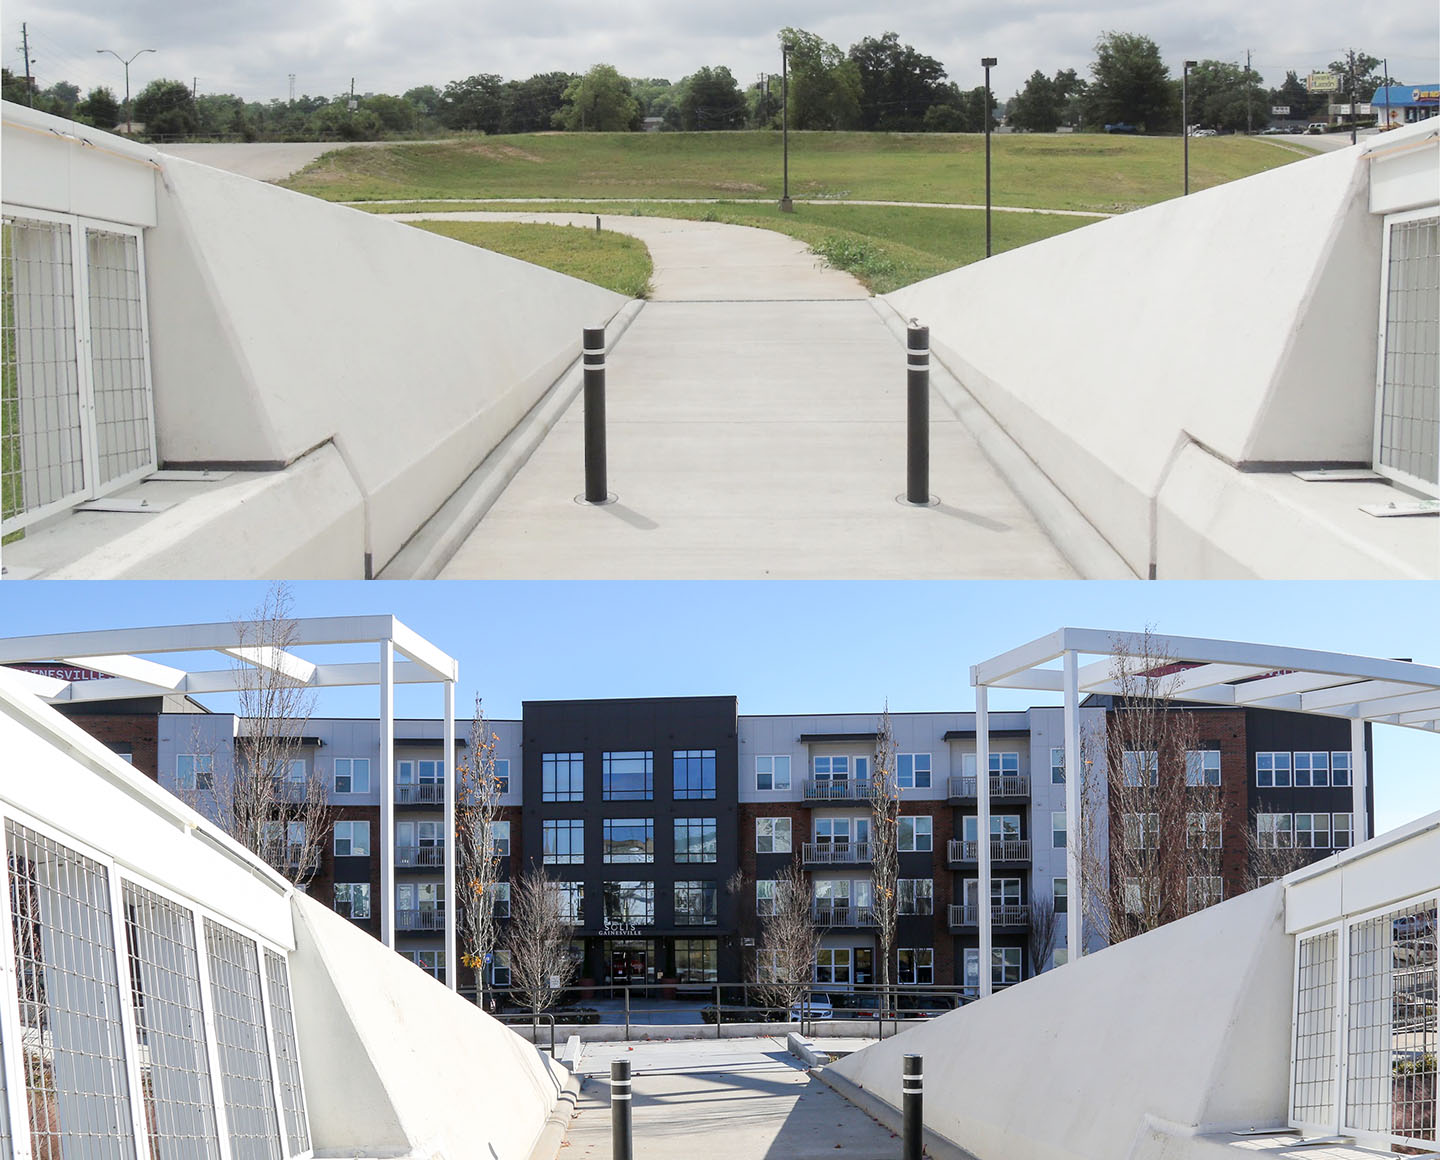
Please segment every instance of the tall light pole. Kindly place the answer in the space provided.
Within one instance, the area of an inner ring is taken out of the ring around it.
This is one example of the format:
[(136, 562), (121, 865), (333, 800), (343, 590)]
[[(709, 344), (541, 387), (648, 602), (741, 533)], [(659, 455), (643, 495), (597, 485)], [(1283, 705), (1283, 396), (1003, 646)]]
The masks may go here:
[(782, 198), (779, 204), (780, 211), (788, 213), (793, 212), (793, 203), (789, 194), (788, 183), (788, 58), (789, 42), (782, 42), (782, 131), (783, 153), (783, 183)]
[(125, 80), (126, 136), (131, 135), (130, 88), (128, 72), (129, 66), (138, 56), (148, 52), (157, 52), (152, 48), (147, 48), (138, 51), (127, 60), (112, 50), (106, 49), (96, 50), (98, 54), (108, 54), (113, 56), (124, 65)]
[(997, 64), (997, 58), (985, 57), (980, 61), (985, 72), (984, 118), (986, 177), (986, 257), (992, 256), (991, 206), (991, 96), (990, 69)]
[(1197, 61), (1185, 60), (1183, 64), (1182, 77), (1182, 128), (1184, 163), (1184, 194), (1188, 196), (1189, 188), (1189, 162), (1188, 158), (1189, 146), (1188, 103), (1188, 71), (1197, 65)]

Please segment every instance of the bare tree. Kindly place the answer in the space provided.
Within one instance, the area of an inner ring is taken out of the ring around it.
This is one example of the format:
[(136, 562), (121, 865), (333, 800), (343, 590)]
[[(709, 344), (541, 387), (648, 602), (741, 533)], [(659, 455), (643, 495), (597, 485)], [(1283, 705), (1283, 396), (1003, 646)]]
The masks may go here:
[(1086, 735), (1082, 793), (1087, 804), (1079, 837), (1085, 897), (1070, 903), (1085, 906), (1085, 917), (1110, 944), (1162, 926), (1220, 898), (1222, 820), (1220, 786), (1211, 782), (1196, 754), (1198, 737), (1196, 717), (1170, 700), (1182, 670), (1148, 630), (1141, 635), (1114, 640), (1110, 684), (1115, 697), (1103, 730)]
[(462, 962), (475, 972), (477, 1004), (484, 1005), (486, 961), (496, 947), (499, 936), (499, 921), (495, 916), (496, 885), (502, 880), (502, 859), (496, 852), (496, 823), (500, 820), (502, 784), (496, 772), (497, 735), (492, 731), (485, 716), (480, 696), (476, 695), (466, 755), (456, 763), (456, 823), (457, 919)]
[(1312, 859), (1312, 852), (1295, 845), (1291, 830), (1264, 832), (1260, 829), (1258, 812), (1251, 812), (1245, 834), (1246, 856), (1246, 870), (1245, 889), (1250, 890), (1269, 883), (1309, 864)]
[(890, 965), (895, 939), (898, 909), (898, 826), (900, 795), (896, 769), (896, 746), (887, 704), (878, 723), (869, 790), (872, 815), (870, 841), (872, 872), (873, 910), (879, 948), (882, 1006), (889, 1007)]
[(798, 862), (792, 862), (775, 882), (773, 902), (767, 914), (763, 908), (759, 914), (760, 932), (755, 958), (753, 978), (760, 1001), (769, 1006), (788, 1010), (800, 1002), (810, 987), (820, 944), (820, 933), (813, 915), (810, 884)]
[(557, 884), (539, 866), (532, 866), (512, 885), (510, 915), (506, 944), (510, 957), (512, 986), (516, 995), (537, 1015), (551, 1006), (574, 978), (579, 966), (571, 951), (575, 930)]
[(1028, 915), (1027, 948), (1030, 960), (1030, 976), (1034, 977), (1043, 971), (1051, 959), (1057, 938), (1055, 905), (1053, 897), (1048, 895), (1037, 897), (1032, 894)]
[(302, 734), (315, 706), (315, 689), (291, 673), (290, 654), (298, 635), (289, 588), (283, 583), (273, 584), (249, 618), (235, 622), (236, 645), (229, 650), (237, 680), (239, 735), (235, 738), (233, 760), (219, 760), (213, 744), (198, 740), (194, 748), (208, 761), (208, 768), (195, 769), (191, 783), (177, 786), (179, 794), (257, 856), (303, 889), (316, 874), (336, 813), (329, 803), (327, 779), (313, 764), (304, 762)]

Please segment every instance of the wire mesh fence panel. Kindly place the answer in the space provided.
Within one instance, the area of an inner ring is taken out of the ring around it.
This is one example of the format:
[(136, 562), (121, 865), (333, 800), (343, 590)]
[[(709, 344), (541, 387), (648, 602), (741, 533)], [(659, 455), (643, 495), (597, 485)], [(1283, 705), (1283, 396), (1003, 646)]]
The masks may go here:
[(123, 885), (132, 1000), (141, 1062), (141, 1092), (153, 1160), (219, 1160), (219, 1145), (212, 1084), (206, 1046), (193, 912), (127, 881)]
[(62, 223), (6, 217), (3, 224), (0, 331), (0, 519), (6, 529), (22, 526), (24, 515), (84, 494), (89, 484), (84, 465), (84, 420), (77, 350), (75, 295), (70, 226)]
[(1337, 1118), (1336, 1095), (1337, 1066), (1336, 1017), (1338, 997), (1338, 930), (1301, 940), (1298, 947), (1296, 1023), (1295, 1028), (1293, 1092), (1293, 1117), (1296, 1122), (1313, 1125), (1333, 1125)]
[(13, 1156), (13, 1142), (11, 1132), (8, 1101), (9, 1095), (7, 1074), (8, 1062), (4, 1055), (5, 1043), (3, 1022), (0, 1022), (0, 1160), (10, 1160)]
[(27, 1103), (32, 1152), (36, 1160), (118, 1160), (136, 1157), (107, 869), (103, 866), (15, 822), (7, 822), (6, 833)]
[(155, 456), (142, 317), (143, 306), (138, 238), (133, 235), (92, 230), (87, 231), (87, 273), (95, 417), (97, 485), (101, 487), (154, 466)]
[(1432, 489), (1440, 485), (1440, 340), (1434, 320), (1440, 316), (1440, 217), (1391, 223), (1385, 304), (1385, 328), (1378, 457), (1379, 464), (1425, 483)]
[(1349, 1021), (1345, 1121), (1346, 1129), (1388, 1137), (1391, 1141), (1436, 1141), (1436, 902), (1432, 901), (1404, 907), (1349, 926)]
[(270, 1014), (287, 1139), (291, 1155), (308, 1150), (309, 1140), (287, 963), (282, 955), (267, 948), (265, 958)]
[(281, 1160), (282, 1155), (261, 992), (256, 943), (209, 918), (204, 923), (219, 1058), (232, 1160)]

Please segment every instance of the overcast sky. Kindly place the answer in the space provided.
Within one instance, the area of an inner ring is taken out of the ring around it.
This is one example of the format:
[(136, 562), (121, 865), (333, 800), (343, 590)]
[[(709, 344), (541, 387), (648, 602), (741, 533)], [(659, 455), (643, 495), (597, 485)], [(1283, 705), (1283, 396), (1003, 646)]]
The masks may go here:
[(611, 63), (626, 75), (679, 79), (701, 66), (727, 65), (743, 85), (780, 66), (776, 32), (785, 24), (808, 29), (845, 49), (865, 36), (891, 31), (940, 62), (963, 88), (981, 83), (980, 56), (999, 58), (992, 80), (1002, 98), (1014, 92), (1035, 69), (1088, 68), (1095, 39), (1106, 29), (1143, 34), (1155, 39), (1174, 74), (1184, 57), (1243, 62), (1247, 48), (1267, 85), (1279, 84), (1291, 67), (1302, 74), (1338, 58), (1348, 46), (1389, 60), (1391, 73), (1406, 83), (1434, 82), (1440, 72), (1440, 7), (1433, 3), (1398, 5), (1315, 4), (1312, 0), (1116, 0), (1090, 8), (1060, 0), (915, 0), (901, 7), (866, 0), (793, 0), (782, 5), (746, 0), (707, 4), (656, 0), (531, 0), (525, 3), (466, 0), (251, 0), (243, 5), (187, 0), (17, 0), (6, 5), (2, 36), (6, 66), (22, 73), (21, 23), (27, 23), (35, 72), (41, 88), (65, 79), (86, 90), (103, 84), (124, 95), (121, 63), (95, 50), (112, 49), (124, 57), (154, 47), (131, 66), (132, 92), (159, 76), (197, 81), (201, 92), (232, 92), (252, 101), (287, 97), (293, 72), (296, 93), (334, 95), (348, 89), (352, 75), (358, 92), (392, 92), (492, 72), (509, 79), (555, 70), (580, 72), (597, 62)]

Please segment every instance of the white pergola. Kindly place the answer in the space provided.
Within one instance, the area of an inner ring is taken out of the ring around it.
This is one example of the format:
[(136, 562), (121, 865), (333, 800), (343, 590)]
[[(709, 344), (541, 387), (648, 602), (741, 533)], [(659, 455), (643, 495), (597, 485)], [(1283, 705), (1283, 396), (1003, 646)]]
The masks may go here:
[[(379, 689), (381, 790), (380, 893), (381, 940), (393, 950), (395, 946), (394, 831), (395, 783), (394, 730), (394, 689), (397, 684), (442, 684), (443, 690), (445, 789), (444, 811), (447, 840), (444, 847), (446, 984), (454, 991), (457, 984), (455, 881), (455, 687), (459, 663), (391, 615), (296, 619), (289, 649), (241, 645), (242, 624), (226, 623), (118, 629), (0, 639), (0, 664), (60, 665), (106, 674), (102, 679), (68, 679), (13, 670), (5, 676), (54, 704), (76, 704), (168, 695), (225, 694), (259, 686), (264, 672), (281, 673), (312, 689), (375, 685)], [(327, 664), (304, 659), (303, 650), (329, 646), (363, 646), (378, 650), (376, 660)], [(221, 667), (200, 670), (170, 666), (148, 657), (212, 652)]]
[(1062, 692), (1064, 700), (1068, 884), (1067, 953), (1072, 961), (1082, 953), (1083, 888), (1079, 846), (1081, 806), (1079, 707), (1083, 695), (1120, 693), (1114, 679), (1117, 661), (1143, 653), (1183, 669), (1165, 678), (1165, 696), (1180, 702), (1237, 708), (1265, 708), (1343, 718), (1351, 720), (1352, 787), (1357, 843), (1371, 836), (1366, 800), (1365, 724), (1382, 723), (1440, 733), (1440, 668), (1410, 662), (1234, 641), (1088, 629), (1064, 628), (971, 667), (970, 676), (976, 699), (980, 994), (990, 995), (992, 954), (988, 692), (993, 688)]

